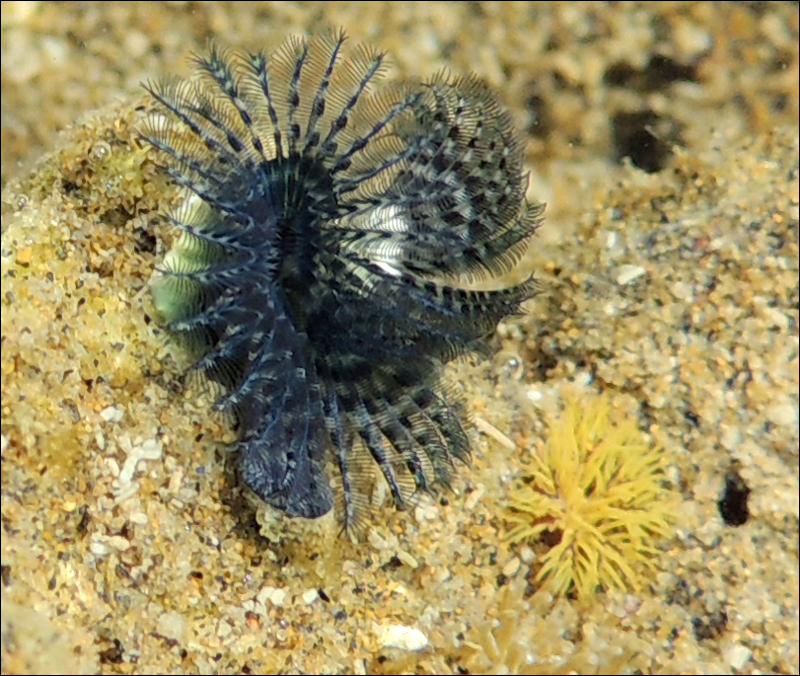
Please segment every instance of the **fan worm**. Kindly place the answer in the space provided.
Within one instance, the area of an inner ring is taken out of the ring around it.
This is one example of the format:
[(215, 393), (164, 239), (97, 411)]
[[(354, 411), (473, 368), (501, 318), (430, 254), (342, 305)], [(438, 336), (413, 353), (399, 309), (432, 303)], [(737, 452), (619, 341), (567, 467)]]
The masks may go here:
[(187, 194), (181, 206), (166, 216), (179, 233), (154, 284), (154, 300), (168, 330), (198, 350), (194, 369), (221, 386), (216, 408), (232, 413), (238, 428), (239, 471), (243, 480), (261, 499), (288, 515), (315, 518), (331, 510), (334, 495), (326, 468), (332, 466), (343, 491), (345, 526), (355, 524), (363, 497), (358, 494), (354, 446), (367, 450), (379, 467), (398, 508), (404, 507), (411, 493), (447, 483), (454, 459), (467, 460), (469, 449), (458, 398), (449, 396), (440, 378), (444, 363), (481, 348), (500, 320), (516, 312), (535, 290), (533, 279), (500, 290), (474, 290), (476, 284), (508, 270), (517, 262), (541, 219), (543, 206), (526, 201), (522, 151), (509, 115), (479, 79), (439, 74), (425, 81), (376, 87), (384, 68), (384, 55), (364, 46), (347, 51), (343, 33), (308, 40), (292, 39), (272, 54), (228, 53), (215, 49), (195, 59), (196, 75), (188, 80), (168, 80), (146, 87), (156, 101), (141, 130), (142, 138), (157, 150), (160, 164)]

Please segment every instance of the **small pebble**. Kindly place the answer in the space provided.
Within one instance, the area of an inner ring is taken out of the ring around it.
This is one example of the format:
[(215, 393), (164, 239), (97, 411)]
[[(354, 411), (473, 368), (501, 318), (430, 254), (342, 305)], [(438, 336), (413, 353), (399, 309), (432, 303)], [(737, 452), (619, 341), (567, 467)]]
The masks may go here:
[(109, 553), (108, 547), (104, 543), (97, 541), (91, 543), (90, 547), (90, 551), (96, 556), (104, 556)]
[(107, 542), (109, 546), (119, 551), (124, 551), (130, 548), (131, 544), (129, 540), (125, 537), (116, 535), (117, 536), (112, 536), (107, 539)]
[(160, 635), (168, 639), (176, 641), (182, 640), (185, 629), (187, 625), (187, 621), (185, 617), (179, 613), (170, 611), (163, 614), (158, 619), (156, 627), (156, 632)]
[(766, 411), (766, 416), (773, 424), (781, 426), (798, 426), (798, 409), (796, 405), (791, 403), (778, 403), (769, 407)]
[(129, 515), (129, 519), (131, 523), (138, 525), (146, 525), (148, 522), (148, 518), (145, 512), (135, 512)]
[(420, 564), (414, 556), (407, 552), (401, 549), (396, 552), (398, 559), (411, 568), (414, 569), (418, 568)]
[(617, 271), (616, 278), (617, 285), (626, 285), (647, 273), (645, 267), (625, 264), (626, 265), (621, 265)]
[(104, 421), (109, 422), (119, 422), (123, 419), (124, 415), (123, 411), (113, 406), (109, 406), (101, 411), (99, 415)]
[(510, 578), (516, 575), (520, 568), (521, 562), (519, 558), (513, 557), (503, 566), (502, 571), (503, 574)]
[(378, 635), (378, 641), (382, 648), (396, 648), (402, 650), (414, 652), (422, 650), (428, 645), (428, 639), (424, 634), (415, 628), (402, 625), (389, 625), (380, 628)]
[(736, 670), (741, 670), (750, 659), (752, 655), (752, 650), (741, 644), (737, 643), (729, 647), (725, 652), (725, 657), (729, 665)]
[(265, 606), (269, 602), (276, 606), (282, 606), (286, 596), (285, 590), (269, 586), (266, 586), (261, 589), (256, 598), (259, 603)]

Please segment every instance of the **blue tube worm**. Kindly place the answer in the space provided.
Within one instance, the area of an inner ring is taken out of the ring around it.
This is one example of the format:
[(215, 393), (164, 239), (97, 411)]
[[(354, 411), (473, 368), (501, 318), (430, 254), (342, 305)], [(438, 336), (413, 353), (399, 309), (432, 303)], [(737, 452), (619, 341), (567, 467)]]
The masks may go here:
[(215, 48), (195, 59), (196, 75), (188, 80), (169, 80), (146, 86), (156, 103), (140, 130), (144, 140), (156, 149), (162, 167), (187, 194), (180, 207), (165, 216), (179, 233), (154, 286), (154, 300), (168, 330), (199, 350), (194, 369), (221, 386), (216, 408), (232, 413), (238, 429), (239, 471), (244, 482), (263, 500), (288, 515), (315, 519), (332, 509), (333, 493), (326, 468), (332, 466), (343, 491), (345, 527), (361, 518), (353, 447), (357, 443), (375, 458), (398, 509), (406, 505), (403, 478), (411, 477), (415, 491), (429, 491), (448, 482), (454, 459), (467, 460), (470, 447), (458, 398), (448, 397), (440, 377), (444, 363), (482, 348), (500, 320), (515, 313), (536, 290), (533, 279), (499, 290), (474, 290), (475, 284), (509, 270), (519, 259), (540, 221), (544, 205), (527, 202), (522, 150), (509, 115), (480, 79), (439, 74), (429, 80), (378, 87), (385, 55), (363, 46), (346, 53), (345, 35), (337, 33), (314, 39), (292, 39), (271, 55), (223, 52)]

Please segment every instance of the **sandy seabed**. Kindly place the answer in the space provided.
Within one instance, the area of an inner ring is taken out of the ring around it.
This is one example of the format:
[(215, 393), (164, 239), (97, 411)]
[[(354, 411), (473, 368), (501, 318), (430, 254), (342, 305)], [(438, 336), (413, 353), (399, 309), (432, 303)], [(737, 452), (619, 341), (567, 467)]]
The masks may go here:
[[(2, 8), (2, 667), (2, 673), (798, 673), (798, 3), (316, 3), (3, 3)], [(546, 218), (523, 265), (536, 271), (543, 289), (524, 314), (499, 326), (494, 357), (452, 365), (478, 423), (471, 467), (459, 468), (452, 488), (404, 513), (376, 503), (373, 529), (359, 544), (340, 538), (335, 514), (308, 524), (281, 519), (247, 500), (234, 480), (223, 441), (231, 437), (225, 423), (208, 415), (208, 402), (179, 386), (184, 362), (152, 320), (147, 282), (163, 251), (162, 228), (153, 217), (176, 197), (131, 131), (146, 97), (138, 83), (170, 74), (188, 74), (187, 56), (212, 41), (225, 45), (272, 49), (292, 34), (316, 33), (337, 26), (391, 54), (389, 78), (475, 71), (497, 91), (525, 137), (530, 200), (548, 202)], [(504, 514), (563, 403), (602, 391), (663, 451), (669, 485), (681, 495), (673, 538), (663, 540), (639, 590), (601, 592), (590, 598), (553, 597), (534, 582), (547, 542), (509, 545)]]

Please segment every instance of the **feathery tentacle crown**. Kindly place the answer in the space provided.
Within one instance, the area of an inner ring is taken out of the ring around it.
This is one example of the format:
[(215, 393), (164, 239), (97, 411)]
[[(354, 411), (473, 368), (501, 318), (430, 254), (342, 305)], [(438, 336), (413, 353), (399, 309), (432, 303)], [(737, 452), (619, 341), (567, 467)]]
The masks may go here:
[(468, 284), (511, 268), (540, 221), (543, 206), (526, 202), (521, 150), (509, 117), (490, 90), (475, 77), (455, 78), (440, 74), (425, 82), (373, 89), (384, 67), (384, 55), (360, 46), (345, 58), (343, 33), (310, 40), (292, 39), (274, 54), (227, 54), (215, 49), (196, 59), (197, 76), (189, 81), (171, 80), (147, 87), (160, 109), (147, 118), (141, 136), (161, 153), (166, 172), (188, 193), (185, 202), (167, 218), (181, 233), (164, 261), (153, 295), (168, 329), (200, 350), (195, 369), (223, 387), (217, 407), (236, 416), (241, 478), (259, 497), (288, 515), (315, 518), (331, 510), (334, 495), (324, 467), (336, 466), (345, 500), (345, 526), (353, 525), (360, 511), (354, 445), (367, 450), (381, 469), (397, 507), (403, 507), (410, 491), (447, 483), (453, 458), (467, 460), (469, 447), (456, 401), (446, 401), (439, 378), (443, 363), (480, 347), (502, 318), (514, 313), (534, 292), (533, 280), (497, 291), (468, 290)]

